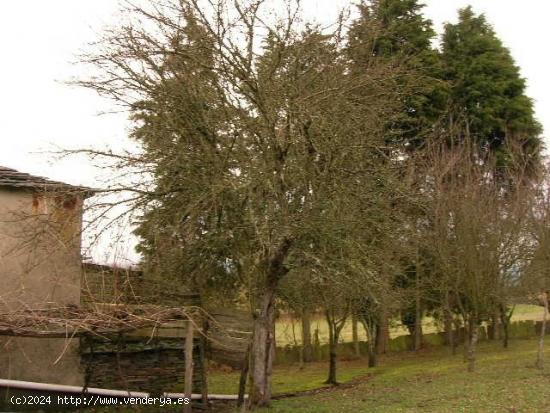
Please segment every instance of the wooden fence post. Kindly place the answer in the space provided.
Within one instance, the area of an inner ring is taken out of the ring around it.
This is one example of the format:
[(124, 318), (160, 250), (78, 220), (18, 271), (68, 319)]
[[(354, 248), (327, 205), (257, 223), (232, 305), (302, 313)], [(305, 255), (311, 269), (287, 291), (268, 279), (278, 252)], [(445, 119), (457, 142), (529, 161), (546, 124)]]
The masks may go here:
[(185, 397), (189, 399), (189, 404), (184, 404), (184, 413), (191, 413), (192, 411), (191, 399), (193, 386), (193, 341), (194, 331), (193, 333), (194, 326), (191, 318), (188, 322), (185, 339), (185, 354), (184, 352), (185, 360), (185, 366), (184, 389)]

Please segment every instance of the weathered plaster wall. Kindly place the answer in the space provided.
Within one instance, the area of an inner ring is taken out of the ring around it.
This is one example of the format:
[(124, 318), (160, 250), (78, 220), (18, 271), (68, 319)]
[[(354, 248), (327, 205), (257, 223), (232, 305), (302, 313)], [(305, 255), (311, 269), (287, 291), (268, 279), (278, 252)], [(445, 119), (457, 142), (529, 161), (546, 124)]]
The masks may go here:
[(80, 301), (80, 274), (81, 268), (80, 235), (82, 223), (82, 199), (67, 197), (52, 194), (40, 194), (0, 187), (0, 308), (11, 310), (24, 307), (32, 307), (57, 306), (71, 304), (78, 305)]
[[(22, 190), (0, 188), (0, 311), (10, 311), (25, 308), (45, 308), (71, 304), (78, 305), (80, 301), (80, 242), (82, 201), (76, 198), (55, 196), (55, 194), (39, 194)], [(0, 337), (0, 378), (77, 385), (83, 384), (83, 375), (81, 371), (78, 340), (18, 337)]]
[(11, 337), (0, 337), (0, 378), (18, 380), (61, 384), (82, 386), (84, 382), (84, 375), (80, 366), (79, 339)]

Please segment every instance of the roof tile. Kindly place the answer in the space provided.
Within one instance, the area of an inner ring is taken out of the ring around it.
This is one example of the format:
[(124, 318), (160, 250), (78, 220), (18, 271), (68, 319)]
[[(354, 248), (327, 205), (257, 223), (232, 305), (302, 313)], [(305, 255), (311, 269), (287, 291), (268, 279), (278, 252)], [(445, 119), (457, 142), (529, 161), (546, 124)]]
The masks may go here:
[(89, 196), (93, 191), (91, 188), (76, 186), (61, 182), (48, 179), (43, 177), (31, 175), (26, 173), (20, 172), (14, 169), (0, 166), (0, 187), (6, 187), (25, 188), (33, 190), (52, 191), (86, 192)]

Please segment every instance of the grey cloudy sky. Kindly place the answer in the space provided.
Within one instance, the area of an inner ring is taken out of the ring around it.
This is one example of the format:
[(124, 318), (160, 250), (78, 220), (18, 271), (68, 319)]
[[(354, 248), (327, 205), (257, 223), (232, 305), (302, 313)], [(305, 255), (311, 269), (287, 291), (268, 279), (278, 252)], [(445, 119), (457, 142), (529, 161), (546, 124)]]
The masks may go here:
[[(0, 5), (0, 50), (3, 56), (0, 72), (0, 137), (2, 144), (0, 152), (0, 165), (76, 184), (97, 186), (98, 171), (83, 159), (67, 159), (59, 161), (43, 152), (61, 148), (102, 147), (106, 145), (118, 146), (125, 141), (127, 126), (124, 114), (97, 116), (110, 105), (90, 91), (65, 86), (62, 82), (79, 73), (79, 67), (71, 64), (77, 51), (96, 38), (96, 33), (105, 25), (114, 23), (118, 5), (117, 0), (5, 0)], [(550, 2), (542, 0), (426, 0), (426, 13), (439, 32), (446, 21), (456, 21), (456, 10), (469, 4), (478, 12), (484, 12), (500, 37), (510, 49), (528, 83), (528, 93), (535, 101), (537, 114), (546, 131), (550, 131), (550, 60), (546, 54), (545, 41), (550, 38), (550, 26), (547, 20), (550, 10)], [(338, 0), (304, 0), (304, 8), (309, 15), (323, 21), (335, 16), (339, 7), (349, 5), (354, 1)]]

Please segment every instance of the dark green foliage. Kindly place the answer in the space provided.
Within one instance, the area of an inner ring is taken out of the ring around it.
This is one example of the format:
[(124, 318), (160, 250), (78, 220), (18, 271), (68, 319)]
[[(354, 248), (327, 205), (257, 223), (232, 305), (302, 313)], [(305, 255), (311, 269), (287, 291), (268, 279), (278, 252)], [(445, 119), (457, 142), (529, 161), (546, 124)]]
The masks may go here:
[[(141, 200), (142, 215), (136, 233), (142, 241), (139, 247), (147, 272), (188, 285), (194, 290), (208, 289), (227, 296), (227, 291), (246, 299), (257, 296), (272, 266), (269, 262), (284, 245), (291, 243), (293, 248), (284, 255), (286, 267), (271, 279), (277, 281), (306, 259), (326, 270), (334, 259), (321, 256), (350, 238), (349, 226), (362, 233), (372, 233), (374, 225), (381, 227), (389, 218), (387, 203), (396, 187), (391, 169), (381, 160), (378, 149), (385, 145), (381, 120), (393, 117), (401, 106), (397, 99), (399, 89), (393, 79), (400, 75), (400, 67), (389, 58), (370, 63), (368, 69), (360, 73), (353, 72), (345, 55), (347, 39), (334, 34), (326, 35), (315, 25), (306, 26), (303, 31), (272, 32), (255, 40), (260, 50), (247, 60), (245, 51), (220, 49), (206, 28), (207, 22), (197, 23), (196, 16), (190, 13), (182, 16), (181, 28), (173, 35), (162, 63), (154, 69), (161, 73), (146, 86), (146, 97), (131, 106), (135, 125), (132, 137), (143, 146), (142, 161), (151, 175), (152, 188)], [(329, 268), (340, 267), (340, 261)]]
[[(235, 222), (241, 212), (227, 207), (223, 209), (219, 205), (230, 198), (234, 206), (240, 204), (234, 192), (224, 185), (229, 178), (227, 169), (231, 167), (231, 160), (228, 155), (232, 137), (225, 134), (215, 134), (211, 131), (227, 128), (227, 123), (216, 97), (217, 77), (209, 68), (212, 64), (212, 40), (206, 29), (197, 23), (192, 13), (186, 13), (186, 23), (170, 42), (174, 52), (163, 60), (163, 80), (149, 89), (149, 98), (132, 104), (132, 117), (138, 126), (132, 131), (132, 137), (143, 146), (143, 157), (140, 161), (146, 164), (154, 184), (153, 191), (142, 199), (143, 212), (135, 233), (141, 240), (137, 249), (143, 256), (142, 263), (146, 276), (185, 285), (195, 291), (208, 292), (220, 298), (231, 299), (235, 290), (238, 269), (233, 258), (234, 243), (231, 233), (218, 231), (222, 223)], [(217, 146), (218, 150), (207, 150)]]
[(446, 25), (442, 45), (442, 57), (445, 67), (445, 78), (449, 83), (451, 91), (450, 99), (451, 127), (450, 135), (459, 142), (470, 138), (483, 153), (495, 153), (499, 160), (499, 166), (520, 166), (527, 165), (534, 169), (539, 161), (542, 143), (540, 139), (541, 127), (535, 118), (532, 101), (525, 95), (526, 83), (508, 50), (503, 44), (483, 15), (476, 16), (471, 7), (459, 10), (459, 23)]
[(422, 61), (435, 60), (435, 54), (431, 48), (431, 43), (435, 35), (431, 21), (425, 18), (421, 13), (424, 6), (416, 0), (379, 0), (372, 3), (370, 13), (380, 24), (381, 32), (374, 40), (374, 54), (381, 56), (392, 56), (397, 54), (413, 58), (418, 65)]
[(362, 3), (359, 7), (361, 18), (357, 20), (351, 29), (349, 54), (356, 66), (357, 71), (365, 70), (364, 62), (375, 56), (381, 59), (392, 59), (407, 68), (407, 74), (399, 79), (401, 88), (404, 110), (388, 121), (388, 143), (403, 145), (405, 149), (410, 150), (422, 146), (433, 133), (433, 126), (441, 116), (446, 102), (446, 85), (441, 81), (442, 70), (438, 52), (431, 46), (436, 34), (432, 27), (432, 22), (422, 15), (423, 5), (416, 0), (378, 0), (367, 4)]

